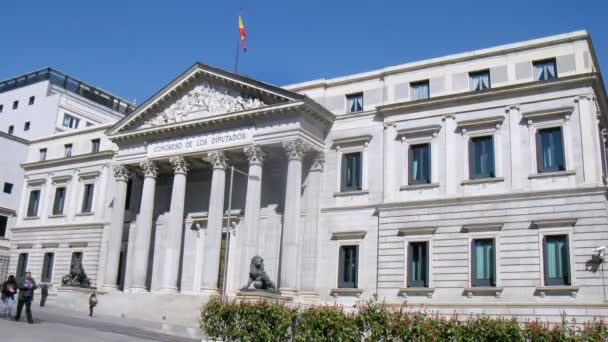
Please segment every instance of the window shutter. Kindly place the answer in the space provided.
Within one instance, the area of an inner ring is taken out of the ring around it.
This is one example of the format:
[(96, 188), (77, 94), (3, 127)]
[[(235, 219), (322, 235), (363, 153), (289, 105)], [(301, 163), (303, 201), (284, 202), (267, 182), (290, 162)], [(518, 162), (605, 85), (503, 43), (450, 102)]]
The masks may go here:
[(556, 130), (554, 135), (554, 139), (556, 146), (556, 156), (558, 163), (558, 171), (564, 171), (565, 169), (565, 162), (563, 144), (563, 132), (561, 127)]
[(564, 247), (565, 251), (564, 262), (564, 285), (571, 285), (571, 278), (570, 259), (568, 235), (564, 236), (563, 235), (564, 241)]
[(488, 142), (489, 147), (488, 145), (489, 161), (488, 159), (489, 164), (488, 166), (490, 170), (490, 172), (489, 176), (491, 177), (495, 177), (495, 157), (494, 150), (495, 152), (494, 143), (494, 136), (490, 136)]
[(355, 188), (357, 188), (354, 190), (362, 190), (362, 153), (357, 153), (359, 154), (355, 154), (355, 169), (354, 171), (356, 175), (355, 181), (356, 180)]
[(408, 184), (410, 185), (414, 184), (414, 180), (413, 178), (414, 172), (413, 168), (414, 166), (413, 159), (414, 161), (413, 154), (413, 150), (411, 145), (408, 149), (408, 174), (409, 172), (408, 179)]
[(358, 288), (358, 246), (354, 246), (356, 247), (353, 247), (353, 257), (351, 258), (352, 262), (352, 276), (353, 288)]
[(470, 247), (471, 255), (471, 280), (472, 286), (476, 286), (478, 285), (477, 276), (477, 269), (476, 264), (477, 266), (477, 261), (476, 242), (477, 241), (473, 240), (472, 239)]
[(408, 243), (408, 254), (407, 261), (408, 265), (407, 270), (407, 287), (413, 287), (413, 248), (412, 243)]
[(544, 171), (543, 160), (542, 156), (543, 152), (543, 148), (542, 143), (541, 134), (538, 130), (536, 133), (536, 151), (537, 167), (537, 171), (540, 173)]
[(429, 247), (429, 243), (431, 242), (425, 242), (424, 245), (424, 272), (424, 287), (430, 287), (430, 277), (429, 266), (430, 262)]
[(490, 266), (492, 267), (492, 278), (490, 281), (490, 285), (492, 286), (496, 286), (496, 266), (497, 260), (496, 256), (497, 250), (496, 240), (492, 239), (491, 242), (492, 253), (491, 254)]
[(425, 170), (426, 183), (431, 183), (431, 143), (427, 144), (425, 149), (426, 151), (426, 158), (424, 166), (425, 166)]
[(545, 285), (549, 285), (549, 276), (548, 271), (547, 262), (549, 262), (548, 254), (547, 241), (547, 237), (543, 235), (543, 270), (545, 281)]
[(469, 179), (475, 179), (476, 177), (476, 172), (475, 167), (476, 169), (475, 152), (474, 141), (473, 139), (469, 139), (468, 150), (469, 148), (469, 156), (468, 160), (469, 166)]
[(341, 182), (340, 187), (341, 191), (346, 191), (347, 189), (347, 171), (348, 167), (347, 163), (349, 159), (345, 157), (347, 156), (343, 154), (341, 160)]
[(338, 287), (341, 288), (347, 287), (345, 285), (344, 277), (345, 271), (345, 264), (344, 266), (345, 260), (345, 248), (341, 246), (339, 256), (339, 264), (338, 283)]

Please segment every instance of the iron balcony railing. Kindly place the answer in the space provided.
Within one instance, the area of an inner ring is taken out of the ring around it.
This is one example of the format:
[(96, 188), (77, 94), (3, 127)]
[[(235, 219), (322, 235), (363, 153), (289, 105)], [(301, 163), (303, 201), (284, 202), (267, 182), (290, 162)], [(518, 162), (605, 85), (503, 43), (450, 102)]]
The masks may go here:
[(110, 94), (54, 69), (50, 68), (45, 68), (6, 80), (0, 82), (0, 93), (39, 82), (49, 80), (51, 84), (60, 87), (117, 112), (124, 114), (130, 114), (136, 107), (128, 102)]

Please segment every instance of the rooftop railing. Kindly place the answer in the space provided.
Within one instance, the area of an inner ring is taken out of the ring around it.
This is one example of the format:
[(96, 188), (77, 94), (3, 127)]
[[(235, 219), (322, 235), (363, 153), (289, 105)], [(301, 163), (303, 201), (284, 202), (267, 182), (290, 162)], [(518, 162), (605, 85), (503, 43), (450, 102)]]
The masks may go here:
[(6, 80), (0, 82), (0, 93), (22, 87), (39, 82), (49, 80), (51, 84), (57, 86), (101, 105), (119, 113), (126, 115), (132, 112), (136, 107), (128, 102), (110, 94), (54, 69), (50, 68), (45, 68)]

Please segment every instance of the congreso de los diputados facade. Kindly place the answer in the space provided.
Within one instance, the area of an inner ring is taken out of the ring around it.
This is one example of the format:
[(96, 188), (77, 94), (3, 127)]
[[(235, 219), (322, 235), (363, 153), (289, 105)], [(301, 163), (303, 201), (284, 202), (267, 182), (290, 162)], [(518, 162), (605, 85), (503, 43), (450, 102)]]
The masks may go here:
[[(443, 313), (481, 313), (558, 321), (563, 312), (581, 321), (608, 314), (608, 304), (603, 246), (608, 245), (607, 155), (608, 99), (590, 36), (580, 31), (400, 65), (337, 78), (316, 80), (280, 87), (201, 63), (195, 63), (135, 109), (111, 122), (72, 129), (31, 140), (27, 148), (21, 197), (10, 232), (10, 274), (21, 274), (28, 269), (39, 282), (50, 285), (51, 300), (66, 308), (87, 311), (88, 287), (65, 286), (65, 282), (84, 281), (99, 292), (99, 313), (196, 326), (200, 305), (215, 294), (238, 300), (270, 299), (295, 305), (338, 304), (348, 308), (367, 300)], [(277, 290), (255, 292), (256, 286)], [(264, 275), (259, 279), (250, 279), (251, 273)]]

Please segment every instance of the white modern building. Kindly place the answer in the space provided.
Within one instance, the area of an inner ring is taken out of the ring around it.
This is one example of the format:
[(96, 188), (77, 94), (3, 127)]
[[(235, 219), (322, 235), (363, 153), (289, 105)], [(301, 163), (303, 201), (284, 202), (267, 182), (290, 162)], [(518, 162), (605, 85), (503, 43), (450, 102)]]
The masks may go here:
[[(2, 189), (0, 196), (0, 279), (5, 279), (8, 265), (10, 231), (18, 216), (17, 207), (21, 199), (22, 187), (24, 180), (24, 171), (21, 166), (26, 159), (30, 142), (34, 139), (48, 136), (59, 132), (80, 130), (92, 126), (107, 123), (114, 123), (134, 109), (133, 105), (122, 99), (52, 68), (46, 68), (0, 81), (0, 148), (3, 152), (0, 158), (0, 185)], [(47, 154), (43, 153), (39, 158), (45, 158)]]
[[(350, 76), (278, 87), (197, 62), (119, 122), (33, 140), (28, 147), (23, 193), (11, 242), (11, 271), (26, 268), (59, 290), (58, 303), (85, 311), (86, 295), (59, 286), (73, 259), (80, 258), (95, 287), (103, 289), (99, 309), (104, 313), (196, 326), (199, 305), (223, 289), (222, 272), (226, 270), (226, 294), (232, 298), (266, 297), (295, 304), (336, 303), (347, 306), (370, 299), (446, 313), (478, 313), (558, 320), (563, 311), (579, 320), (608, 315), (604, 268), (594, 248), (608, 245), (606, 167), (607, 96), (589, 34), (582, 31), (406, 64)], [(281, 294), (265, 295), (240, 290), (247, 282), (252, 256), (262, 256), (266, 272)], [(230, 237), (227, 265), (223, 263), (226, 237)], [(42, 149), (47, 149), (47, 160), (39, 160)]]

